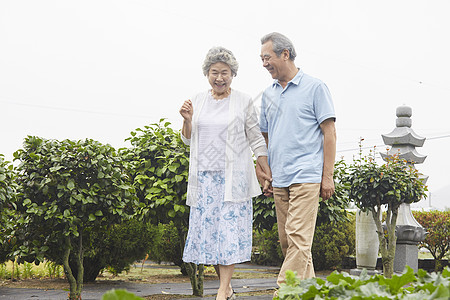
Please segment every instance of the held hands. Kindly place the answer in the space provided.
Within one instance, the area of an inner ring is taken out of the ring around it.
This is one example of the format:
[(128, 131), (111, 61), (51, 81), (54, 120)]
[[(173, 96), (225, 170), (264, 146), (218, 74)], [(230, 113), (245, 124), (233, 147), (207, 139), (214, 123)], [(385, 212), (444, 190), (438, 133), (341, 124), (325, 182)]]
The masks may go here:
[(264, 181), (263, 190), (263, 194), (267, 197), (272, 197), (273, 195), (273, 191), (272, 182), (268, 180), (266, 180)]
[(191, 100), (186, 100), (183, 104), (179, 111), (185, 121), (191, 122), (192, 121), (193, 111), (193, 106)]
[(256, 173), (258, 180), (260, 184), (263, 188), (263, 193), (266, 197), (270, 197), (273, 195), (272, 180), (272, 176), (270, 168), (268, 165), (267, 161), (267, 157), (261, 157), (261, 156), (257, 159), (256, 166)]

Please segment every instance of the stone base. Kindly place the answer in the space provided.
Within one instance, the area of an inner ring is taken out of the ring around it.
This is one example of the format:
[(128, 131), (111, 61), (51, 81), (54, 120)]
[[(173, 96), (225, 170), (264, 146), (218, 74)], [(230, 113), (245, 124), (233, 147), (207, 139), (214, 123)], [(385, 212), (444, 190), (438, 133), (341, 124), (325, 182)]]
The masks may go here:
[(394, 272), (402, 273), (407, 264), (410, 267), (416, 272), (418, 271), (418, 245), (416, 244), (412, 245), (408, 244), (396, 244), (396, 249), (394, 261)]
[[(350, 271), (350, 275), (358, 276), (362, 273), (363, 269), (357, 268), (355, 269), (351, 269)], [(375, 269), (370, 270), (366, 269), (368, 275), (370, 276), (380, 274), (382, 274), (382, 271), (380, 270), (373, 270)]]

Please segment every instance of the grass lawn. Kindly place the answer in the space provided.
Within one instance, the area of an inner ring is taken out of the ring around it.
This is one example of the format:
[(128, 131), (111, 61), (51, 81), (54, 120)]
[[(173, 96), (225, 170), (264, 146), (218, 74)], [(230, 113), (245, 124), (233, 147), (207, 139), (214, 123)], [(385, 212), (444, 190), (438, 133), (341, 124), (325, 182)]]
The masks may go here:
[[(11, 261), (0, 266), (0, 286), (6, 287), (19, 288), (56, 289), (65, 290), (69, 290), (69, 285), (63, 274), (63, 270), (61, 266), (55, 271), (55, 267), (53, 264), (53, 274), (49, 264), (41, 264), (37, 266), (33, 264), (14, 265), (14, 279), (10, 279), (13, 271), (13, 265)], [(148, 284), (165, 283), (169, 282), (174, 283), (190, 283), (189, 277), (182, 275), (178, 267), (169, 265), (161, 265), (147, 262), (144, 266), (140, 263), (133, 264), (128, 272), (123, 272), (116, 276), (106, 270), (98, 276), (95, 283), (84, 283), (84, 286), (104, 284), (114, 284), (114, 282), (130, 282)], [(278, 273), (277, 269), (258, 269), (257, 273), (254, 269), (236, 268), (232, 279), (271, 278), (275, 278)], [(179, 298), (190, 298), (194, 296), (188, 295), (158, 294), (145, 297), (147, 299), (161, 300)], [(213, 267), (211, 266), (205, 268), (205, 280), (218, 280)], [(267, 294), (273, 294), (274, 290), (267, 290), (267, 291), (243, 293), (237, 294), (240, 296), (253, 296)]]

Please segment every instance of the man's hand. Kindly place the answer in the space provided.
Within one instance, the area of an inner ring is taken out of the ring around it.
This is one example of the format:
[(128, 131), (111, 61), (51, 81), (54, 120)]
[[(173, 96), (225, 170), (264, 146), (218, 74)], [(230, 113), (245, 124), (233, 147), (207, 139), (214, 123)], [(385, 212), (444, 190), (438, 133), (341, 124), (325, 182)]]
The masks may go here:
[(325, 201), (329, 199), (334, 193), (335, 189), (333, 177), (327, 176), (323, 176), (322, 178), (320, 194), (321, 198)]

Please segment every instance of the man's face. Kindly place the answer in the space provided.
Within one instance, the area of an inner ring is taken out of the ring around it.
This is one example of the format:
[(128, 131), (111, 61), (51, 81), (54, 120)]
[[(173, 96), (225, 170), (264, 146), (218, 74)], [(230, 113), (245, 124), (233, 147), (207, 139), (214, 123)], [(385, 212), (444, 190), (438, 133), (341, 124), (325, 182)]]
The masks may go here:
[(273, 79), (279, 79), (282, 74), (284, 68), (283, 53), (279, 58), (273, 50), (273, 48), (272, 41), (267, 41), (269, 42), (264, 43), (261, 48), (261, 58), (263, 63), (263, 67), (265, 67), (271, 75)]

